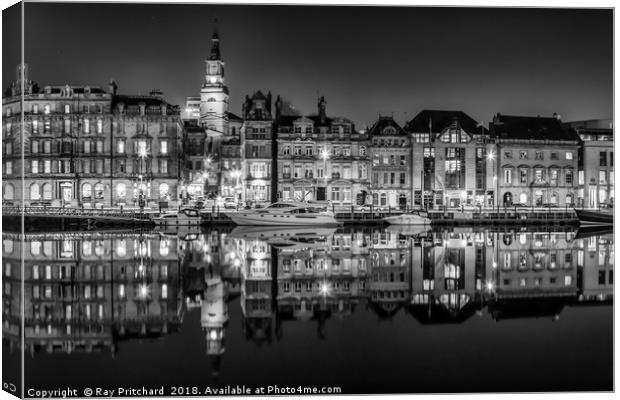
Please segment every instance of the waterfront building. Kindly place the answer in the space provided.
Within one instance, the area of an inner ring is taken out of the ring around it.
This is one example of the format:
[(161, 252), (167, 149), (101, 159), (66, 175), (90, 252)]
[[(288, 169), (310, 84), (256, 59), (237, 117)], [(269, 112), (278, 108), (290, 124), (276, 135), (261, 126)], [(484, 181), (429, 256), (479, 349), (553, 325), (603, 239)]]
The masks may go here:
[(271, 110), (272, 100), (270, 91), (266, 96), (259, 90), (250, 97), (246, 96), (243, 106), (243, 123), (241, 144), (242, 144), (244, 170), (243, 175), (243, 199), (254, 204), (267, 203), (276, 198), (274, 191), (275, 186), (272, 180), (275, 163), (273, 157), (273, 122)]
[(411, 142), (409, 136), (396, 122), (392, 117), (380, 116), (368, 132), (371, 139), (370, 154), (372, 165), (370, 192), (373, 206), (379, 208), (411, 208), (412, 204), (411, 179)]
[[(21, 111), (19, 86), (13, 85), (7, 92), (8, 97), (3, 98), (3, 167), (3, 200), (5, 204), (17, 201), (24, 188), (26, 205), (39, 205), (89, 207), (136, 205), (142, 199), (146, 206), (157, 206), (159, 202), (175, 202), (177, 198), (179, 148), (182, 128), (178, 108), (166, 103), (160, 91), (152, 91), (149, 96), (117, 95), (117, 85), (111, 80), (108, 93), (99, 87), (83, 86), (45, 86), (41, 91), (36, 83), (29, 82), (24, 94), (24, 126), (21, 126)], [(24, 166), (21, 162), (22, 147), (24, 152)]]
[(578, 155), (581, 141), (575, 130), (563, 126), (558, 116), (548, 117), (509, 116), (497, 114), (491, 124), (491, 134), (496, 141), (497, 149), (495, 164), (499, 177), (498, 183), (499, 201), (498, 206), (509, 207), (516, 205), (538, 207), (542, 206), (561, 207), (571, 207), (575, 205), (578, 187), (577, 175), (578, 167)]
[(488, 156), (493, 153), (494, 146), (491, 141), (487, 129), (462, 111), (423, 110), (407, 123), (404, 129), (411, 137), (412, 162), (411, 173), (414, 207), (429, 208), (489, 207), (493, 207), (495, 194), (493, 169)]
[(368, 164), (369, 156), (368, 148), (369, 142), (367, 134), (356, 131), (353, 122), (343, 117), (328, 117), (326, 111), (326, 102), (324, 96), (318, 100), (318, 112), (315, 116), (282, 115), (283, 101), (278, 97), (276, 104), (275, 128), (277, 132), (277, 176), (273, 183), (277, 186), (277, 195), (279, 199), (305, 201), (310, 200), (329, 201), (335, 205), (344, 205), (363, 204), (368, 193), (370, 180)]
[(577, 206), (591, 208), (597, 208), (603, 206), (614, 206), (614, 159), (613, 120), (584, 120), (565, 123), (569, 127), (575, 129), (582, 141), (582, 148), (580, 153), (578, 179), (579, 188)]

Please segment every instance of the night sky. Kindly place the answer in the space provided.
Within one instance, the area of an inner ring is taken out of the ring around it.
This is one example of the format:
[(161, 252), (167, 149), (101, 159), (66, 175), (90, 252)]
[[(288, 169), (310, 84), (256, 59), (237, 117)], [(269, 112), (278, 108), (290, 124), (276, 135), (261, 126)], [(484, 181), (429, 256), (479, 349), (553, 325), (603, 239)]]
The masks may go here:
[[(30, 65), (31, 77), (41, 86), (66, 84), (104, 86), (113, 76), (122, 93), (147, 93), (153, 88), (161, 89), (170, 103), (183, 105), (186, 96), (198, 96), (216, 17), (221, 40), (222, 55), (226, 63), (226, 80), (230, 89), (231, 111), (240, 114), (243, 97), (258, 89), (281, 95), (304, 114), (315, 113), (318, 94), (326, 96), (328, 115), (349, 117), (361, 128), (373, 122), (379, 114), (393, 115), (401, 123), (412, 118), (422, 109), (459, 109), (486, 123), (497, 113), (524, 115), (550, 115), (557, 111), (565, 121), (595, 118), (611, 118), (613, 103), (613, 16), (611, 10), (360, 7), (109, 4), (52, 4), (26, 3), (25, 30), (26, 62)], [(15, 66), (19, 61), (16, 18), (4, 12), (3, 86), (14, 80)]]

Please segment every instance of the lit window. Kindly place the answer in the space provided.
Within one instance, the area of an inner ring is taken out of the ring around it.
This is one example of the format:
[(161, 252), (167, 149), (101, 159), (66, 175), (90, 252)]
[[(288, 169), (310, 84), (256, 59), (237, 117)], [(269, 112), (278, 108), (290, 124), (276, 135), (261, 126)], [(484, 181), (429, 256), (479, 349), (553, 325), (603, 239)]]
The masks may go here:
[(103, 121), (100, 119), (98, 119), (97, 122), (97, 133), (99, 134), (103, 133)]
[(50, 114), (50, 111), (51, 109), (49, 104), (46, 104), (44, 107), (44, 114)]
[(161, 141), (160, 146), (161, 154), (167, 154), (168, 150), (168, 145), (167, 147), (168, 142), (166, 141)]
[(572, 160), (573, 158), (573, 153), (571, 152), (566, 152), (566, 159), (568, 160)]
[(67, 114), (69, 114), (71, 112), (70, 105), (69, 106), (68, 104), (64, 106), (65, 112)]

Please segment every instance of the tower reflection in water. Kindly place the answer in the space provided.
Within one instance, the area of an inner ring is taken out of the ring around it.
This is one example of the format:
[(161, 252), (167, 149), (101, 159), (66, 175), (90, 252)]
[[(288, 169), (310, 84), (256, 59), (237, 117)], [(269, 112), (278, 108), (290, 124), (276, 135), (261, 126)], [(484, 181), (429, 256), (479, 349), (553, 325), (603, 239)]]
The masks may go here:
[(469, 228), (410, 233), (383, 229), (281, 229), (272, 231), (239, 228), (211, 231), (181, 238), (153, 233), (127, 232), (31, 233), (21, 242), (19, 234), (3, 233), (3, 340), (13, 351), (20, 346), (20, 255), (24, 253), (25, 349), (32, 358), (39, 353), (117, 351), (117, 341), (176, 334), (186, 313), (199, 312), (206, 345), (206, 356), (211, 358), (215, 375), (225, 351), (229, 304), (239, 302), (245, 339), (262, 345), (282, 338), (287, 323), (311, 320), (319, 338), (327, 339), (326, 325), (331, 318), (346, 318), (362, 306), (384, 320), (401, 313), (407, 313), (422, 324), (460, 323), (477, 314), (499, 321), (509, 318), (542, 317), (557, 321), (565, 305), (610, 304), (613, 296), (613, 233), (585, 233), (571, 230), (554, 232), (480, 230)]

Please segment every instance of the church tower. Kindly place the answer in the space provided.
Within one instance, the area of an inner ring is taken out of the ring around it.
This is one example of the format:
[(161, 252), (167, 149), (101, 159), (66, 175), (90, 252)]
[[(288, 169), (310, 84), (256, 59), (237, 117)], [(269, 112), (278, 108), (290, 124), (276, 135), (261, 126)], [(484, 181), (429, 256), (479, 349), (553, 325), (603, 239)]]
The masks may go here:
[(228, 134), (228, 117), (229, 95), (228, 88), (225, 84), (224, 79), (224, 62), (221, 57), (219, 36), (216, 30), (211, 38), (211, 49), (210, 54), (206, 62), (206, 70), (205, 81), (202, 86), (201, 90), (200, 111), (199, 124), (207, 129), (207, 137), (212, 138), (217, 138)]

